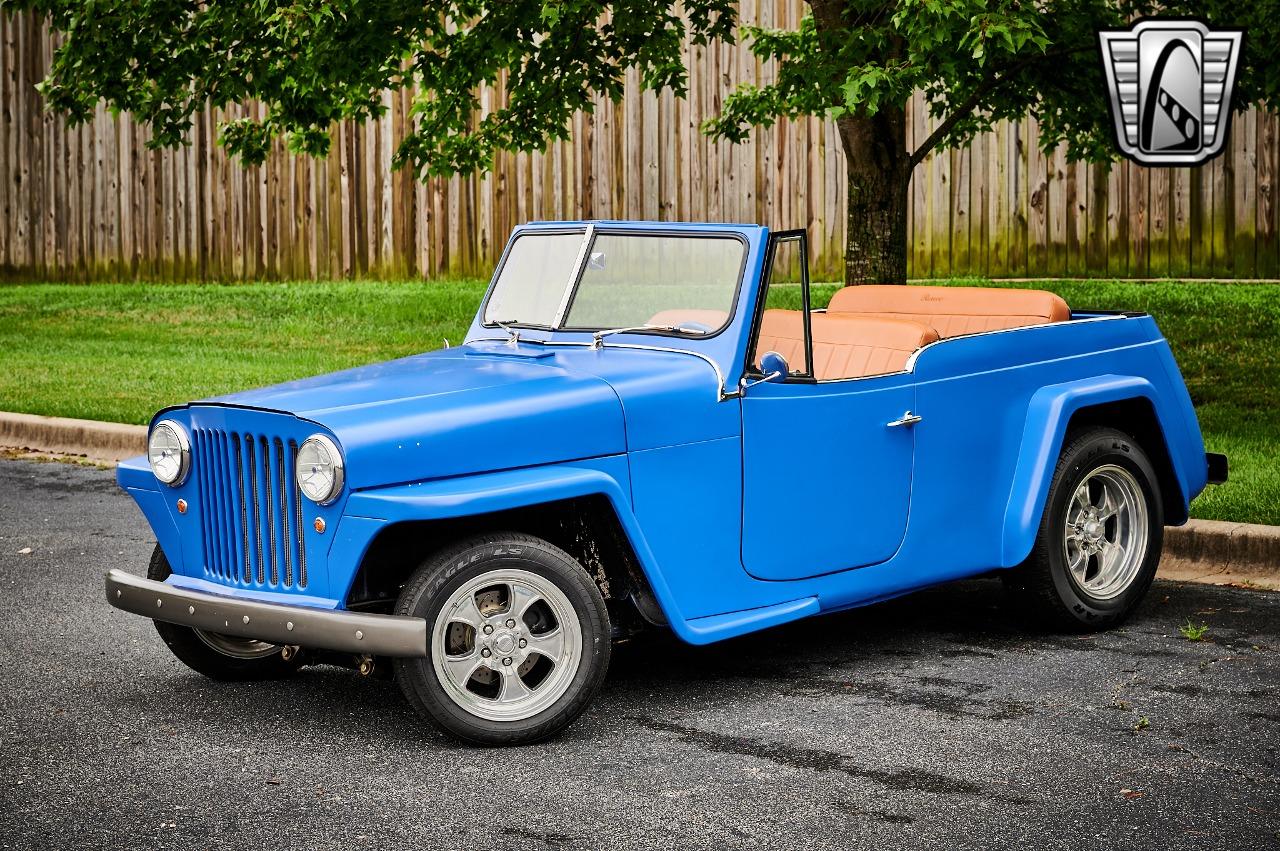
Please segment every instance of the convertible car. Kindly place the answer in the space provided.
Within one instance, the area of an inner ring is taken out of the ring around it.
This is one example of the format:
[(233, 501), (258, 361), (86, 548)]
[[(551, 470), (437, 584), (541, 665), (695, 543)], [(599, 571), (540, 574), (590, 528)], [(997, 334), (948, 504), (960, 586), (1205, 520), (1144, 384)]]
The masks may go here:
[(866, 605), (954, 579), (998, 572), (1029, 621), (1044, 628), (1087, 630), (1111, 627), (1131, 613), (1153, 582), (1165, 525), (1185, 522), (1190, 501), (1210, 482), (1226, 480), (1226, 457), (1206, 454), (1193, 406), (1168, 346), (1151, 316), (1071, 308), (1054, 294), (1028, 290), (923, 286), (810, 287), (804, 234), (748, 225), (579, 222), (526, 224), (513, 233), (464, 343), (412, 357), (168, 408), (150, 424), (148, 455), (120, 464), (118, 480), (139, 505), (159, 540), (145, 578), (112, 569), (105, 579), (110, 604), (149, 618), (178, 659), (212, 679), (284, 678), (305, 663), (347, 663), (365, 674), (390, 673), (421, 717), (468, 743), (509, 744), (539, 741), (570, 725), (602, 685), (613, 641), (648, 628), (668, 629), (690, 644), (714, 642), (806, 617)]

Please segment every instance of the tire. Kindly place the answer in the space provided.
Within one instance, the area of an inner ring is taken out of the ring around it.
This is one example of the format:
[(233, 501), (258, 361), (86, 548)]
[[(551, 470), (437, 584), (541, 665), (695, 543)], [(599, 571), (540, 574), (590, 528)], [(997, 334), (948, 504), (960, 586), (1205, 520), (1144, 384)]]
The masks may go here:
[(426, 619), (428, 626), (428, 657), (394, 659), (395, 678), (415, 712), (445, 733), (467, 743), (489, 746), (531, 744), (559, 734), (583, 712), (600, 687), (607, 672), (611, 649), (609, 615), (597, 584), (571, 556), (540, 538), (516, 533), (491, 533), (469, 538), (428, 558), (404, 586), (394, 613)]
[[(1128, 435), (1112, 428), (1093, 428), (1069, 435), (1055, 471), (1035, 543), (1027, 560), (1006, 575), (1006, 583), (1028, 615), (1040, 626), (1075, 632), (1102, 630), (1121, 624), (1133, 611), (1150, 588), (1161, 556), (1164, 520), (1162, 500), (1154, 469), (1144, 450)], [(1082, 491), (1095, 513), (1091, 515), (1081, 498)]]
[[(174, 655), (190, 668), (211, 679), (221, 681), (253, 681), (285, 678), (293, 674), (299, 666), (298, 659), (285, 661), (282, 646), (229, 636), (224, 636), (153, 619), (156, 630)], [(149, 562), (147, 578), (156, 581), (165, 581), (173, 572), (162, 549), (157, 544)]]

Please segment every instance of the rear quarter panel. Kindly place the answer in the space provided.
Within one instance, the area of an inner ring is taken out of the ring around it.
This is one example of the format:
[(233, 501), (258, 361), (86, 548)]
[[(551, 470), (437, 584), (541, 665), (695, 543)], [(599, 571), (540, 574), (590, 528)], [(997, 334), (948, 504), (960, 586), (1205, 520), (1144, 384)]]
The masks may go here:
[[(925, 580), (929, 571), (938, 570), (938, 580), (1019, 563), (1029, 552), (1068, 419), (1079, 407), (1141, 396), (1150, 399), (1163, 429), (1185, 503), (1204, 486), (1204, 451), (1190, 401), (1167, 346), (1151, 317), (1108, 316), (949, 340), (923, 349), (916, 361), (918, 411), (926, 420), (917, 427), (916, 478), (907, 538), (899, 555), (903, 570)], [(1018, 527), (1013, 534), (1004, 534), (1009, 522)]]

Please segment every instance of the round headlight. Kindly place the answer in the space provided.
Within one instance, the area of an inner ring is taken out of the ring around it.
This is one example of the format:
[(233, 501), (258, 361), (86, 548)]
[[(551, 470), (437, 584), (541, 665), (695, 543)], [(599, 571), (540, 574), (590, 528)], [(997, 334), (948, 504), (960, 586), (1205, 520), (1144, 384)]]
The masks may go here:
[(186, 431), (181, 425), (172, 420), (163, 420), (156, 424), (151, 431), (148, 442), (148, 458), (153, 473), (160, 482), (175, 487), (182, 484), (185, 480), (190, 468), (190, 441)]
[(331, 503), (341, 492), (344, 479), (344, 466), (338, 447), (331, 439), (323, 435), (316, 435), (307, 439), (298, 450), (295, 471), (298, 487), (307, 498), (321, 505)]

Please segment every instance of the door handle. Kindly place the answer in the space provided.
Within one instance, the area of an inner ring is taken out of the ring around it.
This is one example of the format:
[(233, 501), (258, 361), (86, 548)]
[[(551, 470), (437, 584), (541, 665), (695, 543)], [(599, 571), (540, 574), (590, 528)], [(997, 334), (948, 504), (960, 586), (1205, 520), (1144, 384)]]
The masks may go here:
[(913, 413), (908, 409), (900, 419), (887, 423), (887, 427), (901, 427), (912, 426), (922, 421), (922, 417)]

